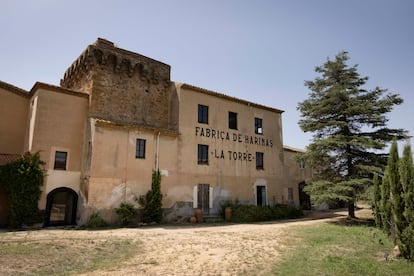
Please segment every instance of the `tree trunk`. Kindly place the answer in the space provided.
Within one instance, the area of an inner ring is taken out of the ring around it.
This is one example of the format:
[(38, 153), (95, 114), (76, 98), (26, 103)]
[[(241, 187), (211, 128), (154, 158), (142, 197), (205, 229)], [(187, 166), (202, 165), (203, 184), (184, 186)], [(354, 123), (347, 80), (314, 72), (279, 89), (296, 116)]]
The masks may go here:
[(348, 217), (351, 218), (355, 218), (355, 206), (354, 201), (350, 201), (349, 203), (348, 201)]

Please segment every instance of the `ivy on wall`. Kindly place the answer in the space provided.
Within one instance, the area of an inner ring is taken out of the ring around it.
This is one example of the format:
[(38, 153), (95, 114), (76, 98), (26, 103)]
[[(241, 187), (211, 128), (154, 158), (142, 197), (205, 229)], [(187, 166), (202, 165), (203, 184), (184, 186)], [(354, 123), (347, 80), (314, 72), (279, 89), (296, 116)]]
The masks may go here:
[(0, 185), (4, 186), (8, 195), (9, 202), (8, 211), (8, 218), (9, 226), (13, 228), (18, 228), (24, 225), (31, 225), (36, 222), (43, 221), (39, 214), (38, 203), (41, 193), (40, 187), (44, 184), (43, 183), (45, 173), (44, 166), (45, 162), (41, 160), (39, 152), (32, 154), (27, 152), (18, 160), (0, 167)]

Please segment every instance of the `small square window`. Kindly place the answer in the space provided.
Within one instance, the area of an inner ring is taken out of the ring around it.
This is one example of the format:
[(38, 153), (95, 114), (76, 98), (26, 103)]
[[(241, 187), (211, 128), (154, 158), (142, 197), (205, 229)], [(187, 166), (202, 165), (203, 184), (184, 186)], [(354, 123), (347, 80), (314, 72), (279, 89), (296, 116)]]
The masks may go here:
[(256, 169), (264, 169), (263, 160), (263, 155), (265, 155), (261, 152), (256, 152)]
[(198, 107), (198, 122), (201, 123), (208, 124), (208, 106), (203, 105), (199, 104)]
[(262, 119), (260, 118), (255, 118), (255, 133), (258, 134), (263, 134), (263, 132)]
[(136, 158), (143, 159), (145, 159), (146, 144), (146, 140), (144, 139), (137, 139), (136, 142)]
[(231, 112), (229, 112), (229, 127), (230, 129), (234, 129), (237, 130), (237, 113)]
[(68, 153), (66, 152), (61, 151), (57, 151), (55, 152), (54, 169), (57, 170), (66, 170), (67, 161), (67, 157)]
[(208, 145), (204, 145), (200, 144), (198, 146), (198, 164), (208, 164)]

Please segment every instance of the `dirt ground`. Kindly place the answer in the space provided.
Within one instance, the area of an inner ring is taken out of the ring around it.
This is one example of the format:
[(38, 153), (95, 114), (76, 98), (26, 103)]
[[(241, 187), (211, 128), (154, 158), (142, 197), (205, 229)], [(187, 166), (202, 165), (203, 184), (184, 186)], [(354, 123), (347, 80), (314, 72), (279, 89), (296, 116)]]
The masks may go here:
[(62, 238), (107, 239), (121, 239), (125, 238), (140, 241), (140, 246), (135, 255), (126, 261), (119, 264), (109, 270), (89, 272), (82, 275), (238, 275), (242, 274), (253, 275), (267, 274), (271, 272), (272, 266), (285, 253), (289, 246), (284, 238), (289, 233), (289, 228), (295, 226), (316, 224), (326, 221), (345, 218), (346, 212), (328, 213), (324, 212), (320, 213), (314, 212), (308, 219), (304, 219), (286, 222), (278, 222), (254, 224), (234, 224), (214, 226), (200, 224), (158, 227), (130, 228), (95, 231), (88, 231), (82, 230), (76, 231), (59, 229), (12, 233), (1, 233), (2, 238), (15, 239), (25, 239), (30, 232), (30, 240), (53, 240)]

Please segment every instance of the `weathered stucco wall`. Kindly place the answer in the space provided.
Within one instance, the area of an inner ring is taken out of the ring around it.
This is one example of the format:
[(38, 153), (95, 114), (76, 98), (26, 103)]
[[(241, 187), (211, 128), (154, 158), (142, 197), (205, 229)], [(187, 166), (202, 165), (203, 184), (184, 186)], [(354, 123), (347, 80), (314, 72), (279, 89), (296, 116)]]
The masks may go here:
[[(179, 129), (180, 135), (178, 145), (178, 169), (180, 177), (180, 184), (188, 188), (192, 188), (198, 184), (209, 184), (214, 190), (214, 198), (213, 207), (216, 211), (222, 198), (237, 198), (246, 203), (256, 204), (256, 186), (266, 186), (266, 197), (268, 203), (274, 203), (282, 198), (284, 182), (283, 171), (283, 157), (281, 133), (281, 111), (264, 107), (186, 85), (178, 85), (179, 109)], [(201, 165), (197, 163), (197, 144), (209, 145), (209, 165)], [(208, 124), (198, 123), (198, 104), (208, 106), (209, 120)], [(229, 111), (237, 113), (238, 126), (237, 130), (229, 129), (228, 116)], [(263, 119), (263, 135), (255, 134), (254, 117)], [(256, 152), (262, 152), (264, 156), (264, 169), (256, 169)]]
[[(80, 183), (81, 159), (84, 140), (84, 132), (86, 124), (88, 96), (54, 86), (38, 83), (32, 90), (32, 101), (37, 102), (29, 115), (30, 129), (32, 133), (28, 137), (29, 141), (25, 144), (30, 145), (29, 151), (35, 152), (40, 151), (41, 159), (46, 162), (46, 168), (49, 172), (45, 180), (45, 184), (42, 188), (43, 192), (39, 204), (39, 208), (44, 209), (46, 205), (46, 196), (53, 188), (62, 187), (66, 187), (71, 188), (78, 192)], [(66, 172), (53, 172), (54, 168), (55, 151), (64, 151), (68, 153), (67, 160)]]
[[(177, 174), (176, 167), (177, 139), (174, 133), (151, 130), (143, 128), (111, 125), (107, 123), (98, 121), (93, 129), (92, 138), (92, 150), (87, 204), (88, 208), (98, 210), (106, 210), (104, 214), (108, 220), (115, 219), (111, 213), (112, 209), (117, 207), (123, 202), (128, 202), (137, 206), (136, 198), (147, 193), (151, 187), (152, 171), (155, 170), (157, 152), (158, 154), (158, 165), (162, 175), (161, 191), (164, 196), (163, 205), (167, 208), (182, 196), (172, 193), (170, 189), (175, 189)], [(136, 158), (136, 139), (144, 139), (146, 142), (145, 158)]]
[[(312, 174), (312, 170), (309, 164), (304, 163), (300, 164), (296, 159), (296, 155), (299, 153), (303, 153), (303, 150), (293, 149), (286, 147), (284, 150), (284, 169), (285, 173), (286, 183), (285, 188), (293, 188), (294, 201), (296, 205), (299, 205), (299, 184), (303, 182), (307, 179), (311, 178)], [(287, 194), (286, 197), (287, 199)]]
[(22, 154), (24, 149), (24, 142), (26, 130), (26, 126), (29, 104), (28, 92), (8, 84), (0, 81), (0, 153), (7, 154)]

